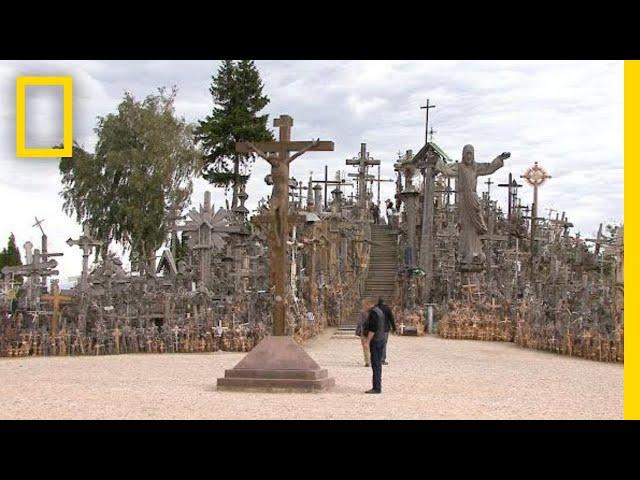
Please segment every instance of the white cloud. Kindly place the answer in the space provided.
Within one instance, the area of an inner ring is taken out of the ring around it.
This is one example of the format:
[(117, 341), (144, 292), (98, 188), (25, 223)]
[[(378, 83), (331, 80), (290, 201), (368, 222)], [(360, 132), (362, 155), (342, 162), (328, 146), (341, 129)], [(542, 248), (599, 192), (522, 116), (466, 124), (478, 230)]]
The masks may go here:
[[(503, 151), (513, 152), (505, 167), (492, 176), (495, 183), (502, 183), (511, 171), (516, 178), (537, 160), (553, 176), (540, 191), (541, 211), (551, 208), (565, 212), (583, 234), (592, 234), (601, 221), (620, 221), (623, 217), (623, 62), (613, 61), (257, 61), (271, 102), (266, 110), (272, 118), (286, 112), (294, 117), (293, 137), (299, 139), (318, 138), (335, 141), (336, 151), (309, 153), (292, 163), (292, 176), (306, 181), (311, 170), (316, 178), (323, 177), (326, 163), (331, 173), (346, 169), (344, 160), (358, 154), (361, 142), (366, 142), (371, 155), (382, 160), (382, 177), (394, 178), (393, 165), (399, 151), (418, 150), (424, 142), (424, 111), (419, 108), (429, 98), (436, 107), (430, 111), (430, 123), (436, 132), (433, 139), (453, 157), (459, 157), (463, 144), (473, 143), (479, 161), (486, 161)], [(0, 180), (0, 200), (4, 208), (0, 225), (0, 247), (13, 230), (20, 246), (28, 239), (38, 245), (39, 233), (32, 227), (34, 214), (47, 220), (44, 225), (49, 237), (50, 249), (66, 253), (59, 260), (63, 279), (80, 274), (81, 253), (63, 242), (78, 235), (81, 227), (61, 212), (60, 185), (56, 160), (15, 159), (15, 75), (72, 75), (74, 79), (74, 137), (91, 150), (94, 146), (96, 117), (114, 111), (126, 89), (140, 99), (161, 86), (178, 86), (177, 113), (194, 122), (208, 113), (212, 105), (208, 87), (219, 62), (213, 61), (12, 61), (0, 63), (0, 167), (5, 174)], [(262, 180), (269, 170), (265, 161), (257, 160), (248, 187), (250, 210), (270, 191)], [(199, 205), (207, 183), (197, 180), (192, 204)], [(491, 196), (506, 204), (506, 191), (493, 187)], [(382, 184), (382, 198), (393, 197), (394, 185)], [(224, 205), (223, 191), (213, 188), (215, 205)], [(526, 186), (520, 190), (524, 201), (529, 201), (533, 192)], [(477, 190), (487, 190), (482, 178)]]

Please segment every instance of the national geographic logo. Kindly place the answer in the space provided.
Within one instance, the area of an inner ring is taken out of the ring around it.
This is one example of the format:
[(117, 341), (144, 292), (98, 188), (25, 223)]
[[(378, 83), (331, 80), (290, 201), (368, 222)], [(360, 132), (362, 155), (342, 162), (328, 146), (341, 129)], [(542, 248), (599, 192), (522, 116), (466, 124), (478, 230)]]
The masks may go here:
[[(24, 76), (16, 78), (16, 157), (52, 157), (56, 158), (72, 156), (72, 77), (66, 76), (37, 76)], [(63, 148), (26, 148), (26, 101), (25, 96), (27, 86), (63, 86)]]

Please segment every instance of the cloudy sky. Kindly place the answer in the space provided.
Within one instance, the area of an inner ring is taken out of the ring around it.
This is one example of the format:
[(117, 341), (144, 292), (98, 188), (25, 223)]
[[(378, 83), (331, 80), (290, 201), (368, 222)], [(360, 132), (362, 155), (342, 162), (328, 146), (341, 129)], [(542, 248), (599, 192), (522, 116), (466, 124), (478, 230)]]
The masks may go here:
[[(419, 108), (429, 98), (436, 108), (430, 110), (430, 123), (435, 131), (433, 140), (453, 157), (458, 159), (464, 143), (474, 144), (477, 161), (489, 161), (505, 150), (513, 154), (504, 167), (491, 177), (495, 183), (505, 182), (510, 171), (518, 177), (537, 160), (553, 177), (540, 190), (541, 213), (550, 208), (566, 212), (582, 235), (594, 234), (600, 222), (617, 222), (623, 220), (623, 61), (257, 61), (271, 103), (265, 108), (272, 118), (286, 112), (294, 118), (293, 139), (304, 140), (318, 138), (335, 141), (335, 152), (307, 153), (294, 162), (291, 174), (297, 178), (322, 177), (327, 164), (331, 173), (345, 168), (345, 159), (358, 155), (361, 142), (366, 142), (372, 156), (382, 161), (382, 177), (394, 178), (392, 166), (400, 151), (419, 149), (424, 143), (424, 111)], [(81, 272), (81, 252), (64, 244), (67, 238), (79, 236), (80, 226), (61, 212), (60, 181), (56, 159), (19, 159), (15, 157), (15, 77), (21, 75), (69, 75), (73, 77), (74, 139), (92, 152), (96, 139), (93, 131), (97, 116), (113, 112), (127, 90), (139, 99), (161, 87), (178, 86), (177, 113), (192, 122), (204, 117), (213, 108), (208, 88), (219, 61), (0, 61), (0, 206), (0, 244), (3, 248), (12, 231), (24, 256), (23, 243), (29, 239), (39, 248), (39, 231), (32, 227), (35, 215), (45, 219), (44, 227), (49, 239), (49, 250), (64, 253), (59, 261), (63, 286)], [(27, 90), (27, 145), (47, 147), (61, 142), (61, 110), (56, 88)], [(248, 188), (250, 210), (270, 191), (262, 180), (268, 171), (266, 162), (257, 160)], [(198, 206), (208, 185), (199, 179), (191, 203)], [(224, 191), (212, 188), (215, 207), (224, 205)], [(492, 187), (492, 196), (506, 206), (506, 191)], [(382, 200), (393, 196), (393, 183), (382, 185)], [(529, 200), (533, 191), (525, 186), (520, 191)], [(479, 183), (478, 191), (486, 191), (485, 179)]]

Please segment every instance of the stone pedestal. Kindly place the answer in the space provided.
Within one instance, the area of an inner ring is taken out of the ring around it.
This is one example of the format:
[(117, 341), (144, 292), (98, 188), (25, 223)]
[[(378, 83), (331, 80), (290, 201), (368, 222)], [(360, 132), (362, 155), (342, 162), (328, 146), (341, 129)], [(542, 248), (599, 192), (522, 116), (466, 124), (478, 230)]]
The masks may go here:
[(321, 368), (290, 336), (269, 336), (262, 341), (233, 368), (225, 371), (225, 376), (217, 380), (217, 390), (272, 392), (318, 392), (326, 390), (335, 385), (335, 379), (328, 377), (328, 371)]

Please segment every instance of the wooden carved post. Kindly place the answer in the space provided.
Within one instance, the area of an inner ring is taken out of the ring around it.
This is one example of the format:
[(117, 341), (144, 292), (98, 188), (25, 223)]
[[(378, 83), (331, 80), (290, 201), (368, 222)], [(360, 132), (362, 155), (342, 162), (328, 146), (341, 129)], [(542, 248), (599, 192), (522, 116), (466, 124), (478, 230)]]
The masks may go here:
[[(269, 162), (271, 166), (271, 175), (273, 183), (273, 188), (270, 200), (270, 211), (273, 233), (271, 237), (271, 265), (274, 291), (273, 314), (273, 334), (277, 336), (284, 336), (286, 331), (286, 324), (285, 320), (287, 307), (286, 287), (289, 270), (289, 259), (287, 253), (288, 221), (289, 204), (288, 200), (289, 166), (292, 161), (308, 151), (334, 151), (334, 142), (316, 140), (311, 142), (299, 142), (291, 141), (291, 128), (293, 124), (293, 118), (287, 115), (282, 115), (274, 121), (274, 126), (279, 128), (279, 141), (254, 143), (248, 142), (237, 142), (236, 151), (244, 153), (254, 153)], [(291, 151), (298, 151), (294, 155), (290, 156)]]

